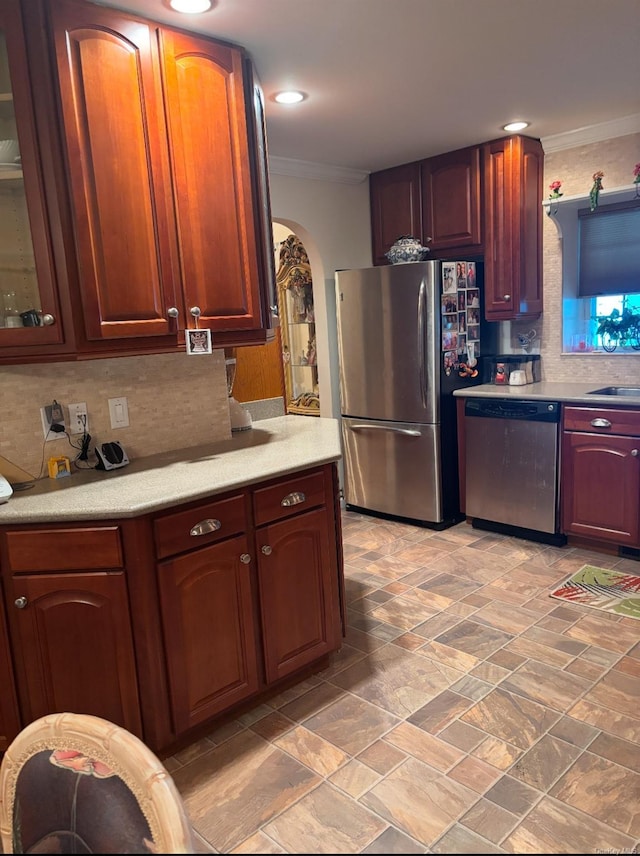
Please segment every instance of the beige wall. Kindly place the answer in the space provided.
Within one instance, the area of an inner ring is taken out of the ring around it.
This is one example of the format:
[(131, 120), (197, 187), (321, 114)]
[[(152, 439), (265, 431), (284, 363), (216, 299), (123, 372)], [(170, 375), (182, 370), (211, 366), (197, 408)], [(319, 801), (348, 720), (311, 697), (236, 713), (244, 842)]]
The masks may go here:
[[(512, 325), (513, 336), (519, 330), (535, 327), (541, 335), (540, 351), (543, 379), (551, 381), (587, 380), (597, 385), (603, 383), (637, 381), (640, 374), (640, 355), (562, 354), (561, 318), (562, 298), (562, 267), (561, 244), (555, 224), (547, 217), (543, 217), (543, 268), (544, 314), (540, 322)], [(562, 192), (567, 196), (588, 194), (593, 182), (592, 175), (599, 170), (604, 171), (603, 190), (630, 185), (633, 180), (633, 168), (640, 160), (640, 134), (635, 133), (604, 141), (545, 154), (544, 187), (545, 198), (549, 193), (548, 186), (555, 180), (562, 180)]]
[[(44, 443), (40, 408), (55, 399), (64, 405), (83, 401), (87, 403), (90, 433), (96, 442), (120, 440), (131, 458), (138, 458), (158, 452), (205, 443), (231, 436), (223, 352), (215, 350), (213, 355), (191, 356), (174, 354), (92, 360), (79, 363), (54, 363), (0, 367), (2, 414), (0, 421), (0, 453), (38, 478), (44, 458), (44, 474), (48, 458), (53, 455), (66, 455), (71, 458), (77, 454), (65, 438)], [(113, 430), (110, 426), (108, 399), (121, 396), (128, 398), (130, 427)]]

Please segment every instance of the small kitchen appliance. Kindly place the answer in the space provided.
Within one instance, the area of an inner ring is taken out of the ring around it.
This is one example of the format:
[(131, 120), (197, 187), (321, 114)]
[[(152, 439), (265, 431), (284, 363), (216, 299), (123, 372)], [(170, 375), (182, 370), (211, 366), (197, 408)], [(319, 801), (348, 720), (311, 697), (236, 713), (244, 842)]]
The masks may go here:
[(237, 365), (237, 360), (235, 354), (235, 349), (225, 349), (225, 362), (229, 403), (229, 409), (232, 433), (252, 429), (252, 419), (250, 414), (233, 396), (233, 387), (235, 380)]

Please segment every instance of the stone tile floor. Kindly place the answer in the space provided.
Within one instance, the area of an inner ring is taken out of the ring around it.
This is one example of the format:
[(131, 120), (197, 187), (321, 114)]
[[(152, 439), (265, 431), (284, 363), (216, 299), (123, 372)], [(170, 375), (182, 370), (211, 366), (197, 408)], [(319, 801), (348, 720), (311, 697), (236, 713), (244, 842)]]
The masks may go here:
[(586, 563), (638, 572), (639, 563), (572, 547), (558, 548), (477, 530), (464, 522), (441, 532), (347, 512), (342, 513), (349, 629), (343, 646), (327, 668), (165, 760), (192, 818), (200, 853), (640, 853), (640, 622), (549, 598), (548, 591)]

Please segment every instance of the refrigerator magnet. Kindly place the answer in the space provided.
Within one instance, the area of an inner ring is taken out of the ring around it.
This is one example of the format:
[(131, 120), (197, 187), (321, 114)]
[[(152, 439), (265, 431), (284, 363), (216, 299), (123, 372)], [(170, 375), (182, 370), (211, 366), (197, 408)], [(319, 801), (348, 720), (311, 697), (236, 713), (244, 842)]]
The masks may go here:
[(186, 346), (188, 355), (205, 354), (212, 354), (211, 330), (207, 329), (186, 329)]

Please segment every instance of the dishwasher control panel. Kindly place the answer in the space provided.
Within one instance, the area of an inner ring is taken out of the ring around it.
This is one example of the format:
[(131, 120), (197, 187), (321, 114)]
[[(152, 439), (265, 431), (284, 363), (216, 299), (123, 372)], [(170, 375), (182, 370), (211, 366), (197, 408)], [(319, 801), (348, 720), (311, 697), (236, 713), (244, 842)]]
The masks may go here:
[(514, 399), (470, 398), (465, 400), (465, 416), (504, 419), (515, 419), (542, 422), (560, 422), (560, 406), (559, 402)]

